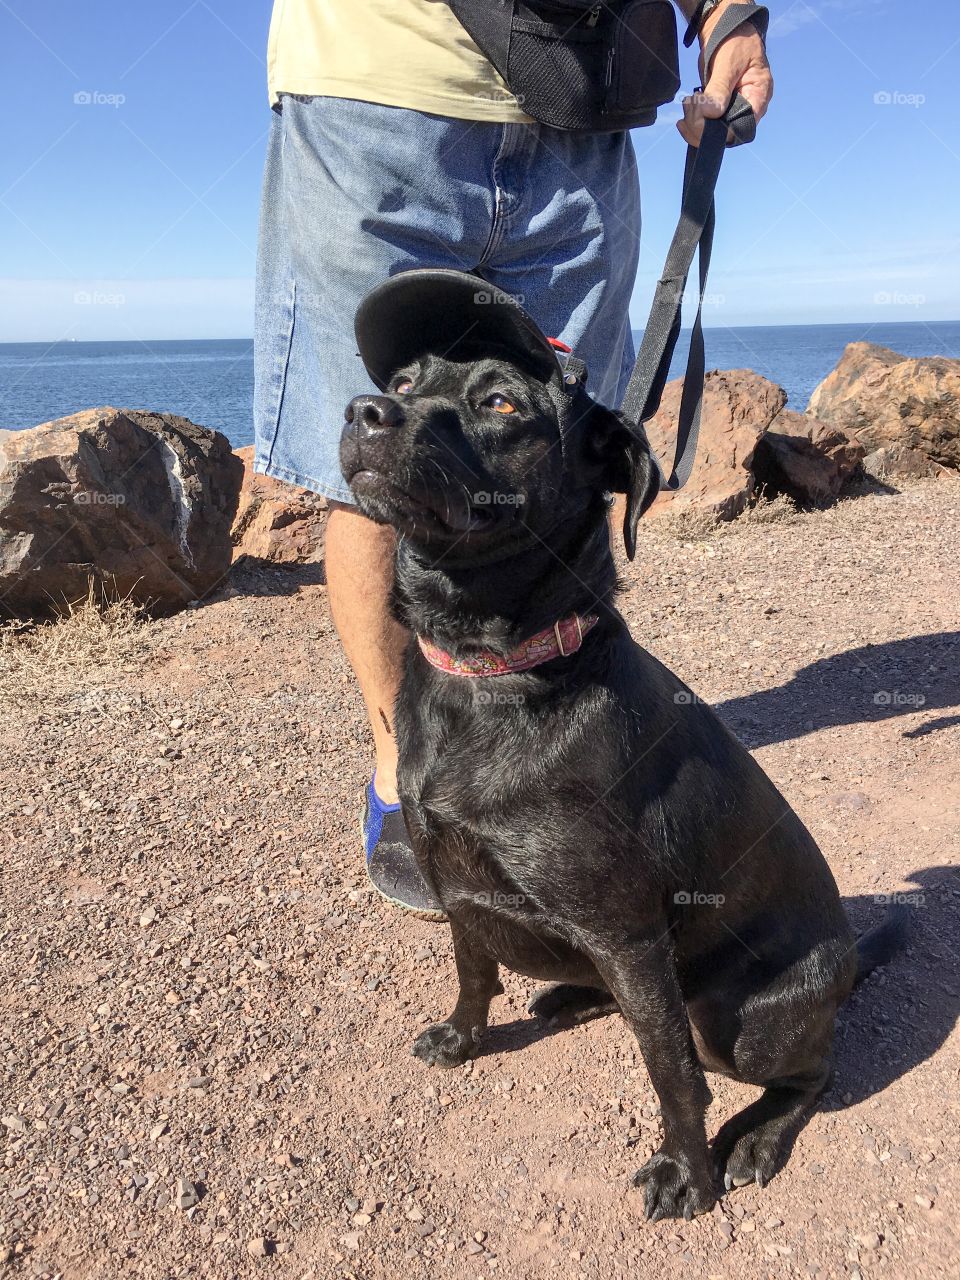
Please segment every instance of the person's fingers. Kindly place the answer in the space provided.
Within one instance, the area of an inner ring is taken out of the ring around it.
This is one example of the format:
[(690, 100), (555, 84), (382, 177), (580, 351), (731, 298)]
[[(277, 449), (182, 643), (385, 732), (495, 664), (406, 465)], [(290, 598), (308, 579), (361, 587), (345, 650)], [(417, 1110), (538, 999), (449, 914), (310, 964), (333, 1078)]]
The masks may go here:
[(698, 146), (703, 132), (703, 117), (700, 107), (700, 99), (701, 95), (699, 92), (683, 99), (683, 118), (677, 122), (678, 131), (687, 143), (694, 146)]
[(677, 122), (677, 128), (684, 140), (691, 146), (698, 147), (702, 138), (703, 128), (703, 123), (701, 119), (698, 127), (691, 127), (687, 125), (682, 121)]
[[(702, 89), (683, 100), (683, 119), (677, 123), (678, 130), (687, 142), (694, 146), (699, 146), (703, 132), (705, 119), (718, 118), (724, 113), (706, 109), (713, 105)], [(732, 130), (728, 135), (728, 142), (733, 140)]]
[[(703, 89), (684, 102), (684, 118), (678, 124), (678, 130), (688, 143), (697, 146), (703, 133), (703, 120), (722, 118), (737, 91), (742, 92), (753, 108), (758, 120), (765, 114), (772, 94), (772, 82), (762, 40), (754, 29), (741, 27), (721, 44), (714, 55)], [(705, 71), (702, 52), (700, 62), (701, 78)]]
[(719, 65), (722, 46), (714, 63), (713, 73), (707, 87), (683, 100), (683, 118), (677, 125), (680, 135), (691, 145), (698, 146), (702, 137), (704, 120), (720, 118), (727, 110), (736, 92), (741, 93), (749, 103), (758, 121), (765, 115), (773, 94), (773, 80), (766, 58), (752, 59), (744, 68), (736, 57)]
[(701, 99), (701, 115), (705, 118), (719, 118), (724, 115), (729, 106), (738, 83), (743, 78), (744, 68), (741, 62), (730, 57), (722, 58), (724, 50), (722, 45), (714, 61), (711, 75), (705, 86)]
[(740, 92), (750, 104), (758, 121), (766, 114), (774, 92), (774, 82), (768, 65), (764, 64), (759, 66), (753, 65), (748, 68), (738, 88)]

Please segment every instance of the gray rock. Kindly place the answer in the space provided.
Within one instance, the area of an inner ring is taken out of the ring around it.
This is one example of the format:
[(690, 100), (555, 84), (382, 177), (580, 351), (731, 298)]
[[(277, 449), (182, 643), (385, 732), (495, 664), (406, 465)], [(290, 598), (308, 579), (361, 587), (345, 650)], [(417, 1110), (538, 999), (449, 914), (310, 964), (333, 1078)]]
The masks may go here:
[(180, 1209), (185, 1210), (192, 1208), (199, 1203), (201, 1197), (198, 1188), (190, 1181), (182, 1177), (177, 1179), (176, 1192), (177, 1203)]
[(97, 596), (126, 597), (163, 612), (201, 599), (222, 582), (231, 562), (230, 526), (237, 504), (243, 467), (223, 435), (169, 414), (100, 407), (24, 431), (0, 431), (0, 614), (19, 616), (45, 614), (86, 597), (91, 584)]

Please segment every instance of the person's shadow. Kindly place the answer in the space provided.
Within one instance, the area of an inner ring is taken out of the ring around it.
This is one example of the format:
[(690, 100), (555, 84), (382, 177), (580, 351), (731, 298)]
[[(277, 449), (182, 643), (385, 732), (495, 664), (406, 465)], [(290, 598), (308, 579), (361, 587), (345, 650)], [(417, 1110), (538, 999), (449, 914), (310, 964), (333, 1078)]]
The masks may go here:
[(276, 563), (244, 553), (234, 562), (225, 586), (231, 587), (248, 596), (284, 596), (295, 595), (304, 587), (326, 585), (325, 563), (322, 559), (306, 563)]
[[(844, 906), (858, 936), (882, 922), (892, 902), (902, 902), (910, 909), (911, 933), (902, 951), (858, 985), (840, 1011), (837, 1023), (834, 1083), (820, 1101), (820, 1108), (836, 1109), (875, 1095), (931, 1057), (947, 1041), (960, 1013), (960, 870), (954, 866), (935, 866), (916, 871), (908, 877), (915, 887), (889, 894), (844, 898)], [(482, 1056), (517, 1052), (544, 1038), (569, 1032), (573, 1024), (560, 1018), (548, 1023), (531, 1016), (490, 1026)]]
[(955, 714), (943, 716), (908, 731), (915, 738), (960, 723), (960, 632), (943, 632), (852, 649), (808, 664), (782, 685), (730, 698), (714, 705), (714, 709), (743, 743), (751, 749), (794, 738), (828, 727), (883, 720), (924, 710), (958, 708)]

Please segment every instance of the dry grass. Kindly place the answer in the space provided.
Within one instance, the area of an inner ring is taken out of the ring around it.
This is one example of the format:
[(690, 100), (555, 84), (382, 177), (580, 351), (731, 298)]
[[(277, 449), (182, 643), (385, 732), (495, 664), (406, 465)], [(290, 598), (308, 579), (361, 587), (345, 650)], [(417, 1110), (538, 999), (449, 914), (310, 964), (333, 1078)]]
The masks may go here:
[(719, 520), (713, 512), (692, 508), (683, 509), (665, 514), (656, 524), (656, 528), (670, 539), (682, 542), (700, 542), (734, 535), (745, 526), (780, 524), (800, 518), (802, 514), (793, 501), (784, 495), (770, 498), (761, 495), (755, 498), (741, 514), (731, 521)]
[(103, 597), (91, 582), (84, 600), (67, 605), (59, 617), (44, 623), (10, 623), (0, 627), (0, 703), (18, 704), (75, 690), (85, 683), (102, 682), (118, 671), (135, 669), (148, 650), (148, 631), (144, 609), (129, 598), (111, 599)]
[(743, 513), (739, 518), (740, 523), (757, 525), (780, 524), (798, 519), (804, 514), (792, 499), (782, 494), (771, 498), (763, 496), (756, 499)]

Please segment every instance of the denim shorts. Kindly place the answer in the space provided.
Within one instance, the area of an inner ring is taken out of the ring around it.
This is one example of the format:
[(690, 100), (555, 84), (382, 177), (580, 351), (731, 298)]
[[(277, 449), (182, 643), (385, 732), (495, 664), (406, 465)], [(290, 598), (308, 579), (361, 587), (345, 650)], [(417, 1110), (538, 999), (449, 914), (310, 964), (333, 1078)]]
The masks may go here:
[(348, 99), (286, 96), (274, 119), (264, 178), (259, 238), (255, 335), (255, 470), (347, 503), (353, 500), (339, 470), (338, 449), (346, 404), (357, 394), (374, 390), (356, 351), (352, 319), (362, 296), (388, 276), (412, 267), (437, 266), (473, 271), (518, 299), (547, 335), (567, 342), (589, 367), (588, 387), (599, 401), (618, 405), (634, 359), (628, 312), (638, 262), (640, 215), (636, 163), (629, 133), (574, 135), (543, 126), (467, 121)]

